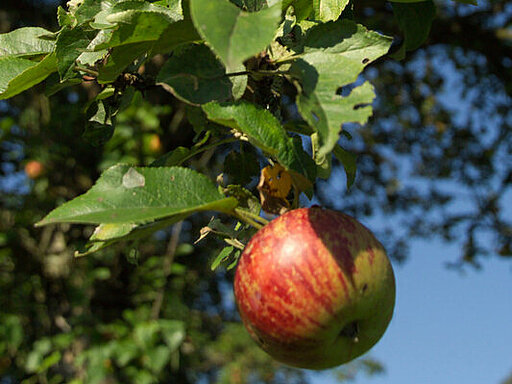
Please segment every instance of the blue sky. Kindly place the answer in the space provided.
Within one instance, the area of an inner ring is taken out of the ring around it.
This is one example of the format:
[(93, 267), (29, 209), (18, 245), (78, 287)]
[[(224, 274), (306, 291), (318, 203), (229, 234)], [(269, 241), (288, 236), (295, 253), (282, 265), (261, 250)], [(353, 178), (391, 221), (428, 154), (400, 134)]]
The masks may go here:
[[(512, 372), (512, 263), (494, 257), (483, 261), (484, 268), (480, 272), (467, 267), (464, 274), (445, 267), (444, 263), (456, 260), (460, 249), (456, 246), (434, 241), (413, 241), (409, 260), (403, 266), (395, 266), (397, 285), (397, 300), (393, 319), (385, 335), (369, 354), (383, 363), (387, 371), (383, 375), (371, 376), (359, 375), (353, 383), (388, 384), (453, 384), (462, 383), (466, 384), (499, 383)], [(315, 383), (334, 383), (327, 372), (316, 378)]]

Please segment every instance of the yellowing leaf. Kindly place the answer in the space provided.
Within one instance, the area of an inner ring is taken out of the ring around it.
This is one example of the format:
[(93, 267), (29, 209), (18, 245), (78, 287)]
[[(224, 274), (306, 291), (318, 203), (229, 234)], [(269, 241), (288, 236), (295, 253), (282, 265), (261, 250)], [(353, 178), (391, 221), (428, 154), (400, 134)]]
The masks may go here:
[(272, 166), (268, 166), (262, 169), (259, 183), (257, 187), (260, 193), (260, 197), (262, 209), (270, 213), (282, 213), (282, 211), (288, 209), (290, 205), (286, 198), (290, 192), (292, 185), (292, 180), (291, 175), (287, 172), (285, 168), (278, 164)]

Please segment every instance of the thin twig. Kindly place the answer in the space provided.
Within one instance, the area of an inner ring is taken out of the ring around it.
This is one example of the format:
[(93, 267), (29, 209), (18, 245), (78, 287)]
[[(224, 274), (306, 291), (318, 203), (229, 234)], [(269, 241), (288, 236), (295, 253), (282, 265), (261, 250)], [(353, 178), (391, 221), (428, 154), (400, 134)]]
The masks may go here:
[(99, 72), (86, 68), (81, 66), (75, 65), (74, 69), (77, 71), (80, 71), (88, 74), (92, 76), (97, 77), (99, 76)]

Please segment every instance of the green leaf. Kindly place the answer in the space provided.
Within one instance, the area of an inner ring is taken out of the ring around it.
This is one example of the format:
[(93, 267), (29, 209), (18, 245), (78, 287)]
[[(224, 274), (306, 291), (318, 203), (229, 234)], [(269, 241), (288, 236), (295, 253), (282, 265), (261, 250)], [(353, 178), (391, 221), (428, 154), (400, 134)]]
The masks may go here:
[(234, 251), (236, 249), (232, 246), (227, 246), (222, 249), (213, 261), (211, 265), (211, 270), (213, 271), (217, 269), (221, 263), (227, 260)]
[[(229, 79), (232, 85), (231, 92), (232, 92), (232, 96), (235, 101), (242, 98), (246, 90), (248, 82), (248, 75), (238, 75), (236, 76), (230, 76)], [(236, 72), (243, 72), (247, 69), (243, 64), (233, 70)]]
[(204, 45), (193, 45), (183, 50), (169, 58), (158, 74), (157, 81), (165, 89), (181, 100), (194, 105), (204, 104), (211, 101), (225, 101), (232, 98), (231, 94), (233, 85), (229, 79), (225, 75), (225, 69), (208, 47)]
[(228, 185), (225, 189), (225, 194), (228, 196), (233, 196), (238, 200), (239, 204), (237, 208), (241, 210), (245, 210), (254, 215), (259, 215), (261, 211), (261, 205), (259, 199), (255, 196), (247, 189), (239, 185)]
[(45, 95), (49, 97), (66, 88), (72, 86), (77, 85), (82, 83), (82, 78), (75, 78), (69, 79), (63, 82), (60, 81), (60, 77), (58, 73), (54, 73), (47, 78), (45, 85)]
[(49, 54), (41, 62), (35, 62), (21, 58), (11, 58), (9, 57), (0, 59), (0, 100), (12, 97), (28, 89), (46, 79), (49, 75), (57, 70), (57, 62), (55, 54)]
[(152, 44), (147, 42), (142, 42), (119, 46), (111, 49), (111, 51), (107, 57), (107, 60), (100, 65), (98, 69), (99, 73), (98, 80), (99, 84), (113, 82), (124, 71), (126, 67), (133, 63), (136, 59), (142, 56), (152, 48)]
[(342, 146), (336, 145), (333, 151), (336, 158), (340, 161), (344, 168), (346, 173), (347, 179), (347, 189), (349, 189), (353, 184), (355, 180), (357, 166), (356, 165), (357, 156), (353, 153), (348, 151), (341, 147)]
[(241, 250), (237, 249), (233, 254), (233, 258), (232, 256), (233, 261), (226, 267), (227, 272), (228, 271), (234, 268), (238, 263), (238, 261), (241, 255)]
[(194, 154), (191, 154), (191, 150), (185, 147), (180, 146), (169, 152), (157, 159), (150, 165), (151, 167), (174, 166), (178, 166), (191, 157)]
[(284, 12), (290, 6), (292, 6), (294, 11), (295, 16), (297, 21), (303, 20), (309, 17), (313, 11), (313, 0), (283, 0), (283, 8)]
[(39, 226), (60, 222), (97, 224), (106, 223), (144, 223), (180, 214), (191, 214), (198, 211), (213, 210), (224, 212), (229, 212), (237, 205), (236, 198), (225, 198), (217, 189), (214, 183), (205, 176), (189, 169), (176, 167), (165, 168), (133, 167), (126, 165), (116, 165), (105, 171), (94, 186), (86, 193), (60, 206), (35, 225)]
[(337, 20), (349, 2), (349, 0), (313, 0), (313, 8), (314, 12), (313, 16), (315, 20), (319, 20), (323, 22)]
[(54, 352), (49, 355), (49, 356), (45, 357), (40, 365), (37, 370), (38, 373), (41, 373), (47, 370), (58, 363), (61, 359), (61, 355), (60, 351), (54, 351)]
[(93, 234), (85, 245), (83, 249), (75, 251), (74, 257), (82, 257), (93, 253), (120, 242), (123, 241), (132, 241), (140, 239), (146, 239), (155, 232), (170, 226), (186, 218), (189, 214), (183, 214), (181, 215), (175, 215), (168, 219), (160, 220), (149, 224), (141, 225), (137, 225), (129, 223), (125, 224), (100, 224), (95, 230)]
[(231, 73), (247, 59), (262, 51), (272, 42), (281, 17), (281, 5), (280, 1), (272, 6), (257, 12), (245, 12), (227, 0), (190, 0), (190, 7), (191, 15), (195, 26), (199, 33), (206, 42), (220, 58)]
[(304, 152), (300, 139), (295, 140), (289, 137), (280, 123), (269, 111), (259, 108), (253, 104), (245, 102), (237, 103), (228, 103), (220, 104), (212, 102), (202, 106), (209, 119), (217, 123), (234, 129), (246, 135), (251, 143), (270, 155), (276, 158), (291, 174), (297, 186), (302, 190), (306, 190), (310, 185), (310, 181), (314, 181), (316, 174), (315, 165), (311, 158)]
[(311, 141), (312, 147), (313, 157), (317, 166), (317, 177), (325, 179), (329, 179), (331, 172), (332, 156), (328, 155), (324, 156), (318, 156), (319, 143), (319, 139), (318, 132), (314, 132), (311, 136)]
[[(169, 362), (171, 355), (171, 351), (165, 345), (160, 345), (150, 349), (146, 353), (147, 359), (143, 359), (144, 366), (150, 370), (155, 374), (158, 374), (165, 366)], [(153, 377), (150, 381), (153, 382)]]
[(103, 8), (107, 7), (111, 7), (114, 0), (85, 0), (81, 1), (74, 1), (80, 5), (75, 8), (69, 7), (72, 15), (76, 18), (78, 26), (79, 25), (83, 24), (93, 19)]
[(57, 9), (57, 17), (58, 23), (60, 27), (72, 27), (75, 23), (76, 20), (73, 15), (67, 12), (63, 7), (59, 5)]
[(104, 58), (107, 54), (109, 50), (103, 49), (104, 50), (95, 51), (95, 47), (109, 40), (113, 31), (107, 30), (101, 30), (90, 42), (85, 51), (81, 53), (77, 60), (79, 62), (84, 65), (95, 66), (96, 62)]
[(160, 12), (151, 12), (130, 10), (113, 14), (107, 17), (107, 21), (118, 24), (117, 29), (113, 32), (109, 41), (96, 46), (96, 50), (144, 42), (154, 42), (158, 40), (160, 36), (170, 25), (178, 20), (168, 14)]
[(52, 52), (55, 46), (55, 41), (44, 39), (40, 37), (52, 33), (40, 27), (27, 27), (17, 29), (9, 33), (4, 34), (0, 34), (0, 58), (5, 57), (28, 57), (46, 54)]
[(374, 97), (373, 87), (367, 82), (352, 89), (348, 96), (341, 96), (340, 92), (343, 87), (355, 82), (365, 66), (382, 55), (386, 54), (391, 44), (391, 39), (371, 31), (348, 20), (339, 20), (314, 27), (309, 31), (304, 46), (304, 54), (291, 65), (290, 72), (301, 83), (298, 87), (297, 104), (300, 113), (304, 119), (319, 135), (319, 145), (317, 155), (322, 157), (330, 153), (338, 141), (343, 123), (352, 122), (364, 124), (372, 112), (371, 104)]
[(62, 80), (65, 80), (73, 76), (75, 63), (78, 58), (89, 45), (90, 41), (85, 32), (79, 28), (69, 29), (71, 28), (65, 28), (60, 33), (57, 39), (56, 48), (55, 50), (58, 63), (58, 71)]
[(19, 58), (0, 58), (0, 94), (5, 92), (8, 87), (10, 82), (25, 71), (37, 65), (37, 63), (27, 59)]
[(192, 42), (200, 41), (201, 39), (194, 26), (189, 18), (185, 18), (170, 25), (164, 30), (152, 47), (151, 55), (155, 55), (159, 53), (168, 53), (180, 45)]
[(159, 319), (160, 331), (163, 337), (164, 341), (167, 345), (169, 350), (171, 353), (177, 350), (181, 345), (185, 339), (186, 334), (185, 330), (185, 326), (184, 322), (176, 320), (164, 319)]
[(435, 18), (436, 14), (436, 7), (432, 0), (415, 3), (392, 3), (393, 11), (400, 27), (404, 34), (404, 43), (406, 51), (414, 50), (420, 47), (425, 41), (429, 34), (432, 22)]
[(163, 14), (174, 20), (182, 19), (181, 1), (172, 1), (172, 6), (168, 7), (157, 3), (150, 3), (146, 1), (132, 0), (125, 0), (123, 1), (113, 2), (102, 7), (102, 11), (98, 12), (94, 17), (94, 21), (90, 23), (91, 27), (99, 29), (114, 28), (116, 23), (115, 18), (119, 16), (111, 16), (115, 14), (120, 14), (124, 12), (151, 12)]
[(95, 103), (93, 103), (87, 112), (88, 119), (83, 136), (85, 140), (86, 140), (95, 146), (99, 146), (107, 142), (112, 136), (114, 132), (114, 117), (117, 111), (116, 108), (107, 101), (103, 100), (99, 100)]

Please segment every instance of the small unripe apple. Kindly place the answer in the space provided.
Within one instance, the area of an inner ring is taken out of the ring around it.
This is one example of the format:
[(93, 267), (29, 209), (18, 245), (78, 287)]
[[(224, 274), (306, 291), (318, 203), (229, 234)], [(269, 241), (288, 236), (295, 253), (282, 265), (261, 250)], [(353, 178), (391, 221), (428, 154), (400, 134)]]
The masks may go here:
[(44, 171), (44, 165), (39, 161), (35, 160), (31, 160), (26, 163), (26, 164), (24, 168), (26, 175), (31, 179), (36, 179), (42, 175)]
[(392, 317), (395, 300), (395, 280), (391, 264), (382, 245), (367, 228), (352, 217), (336, 211), (314, 207), (292, 210), (275, 219), (258, 231), (248, 243), (238, 263), (234, 284), (235, 299), (243, 322), (252, 337), (260, 347), (278, 361), (296, 367), (311, 369), (327, 369), (347, 362), (367, 352), (383, 335)]
[(161, 152), (163, 147), (162, 144), (160, 137), (156, 134), (151, 134), (144, 137), (144, 150), (149, 154), (157, 154)]

